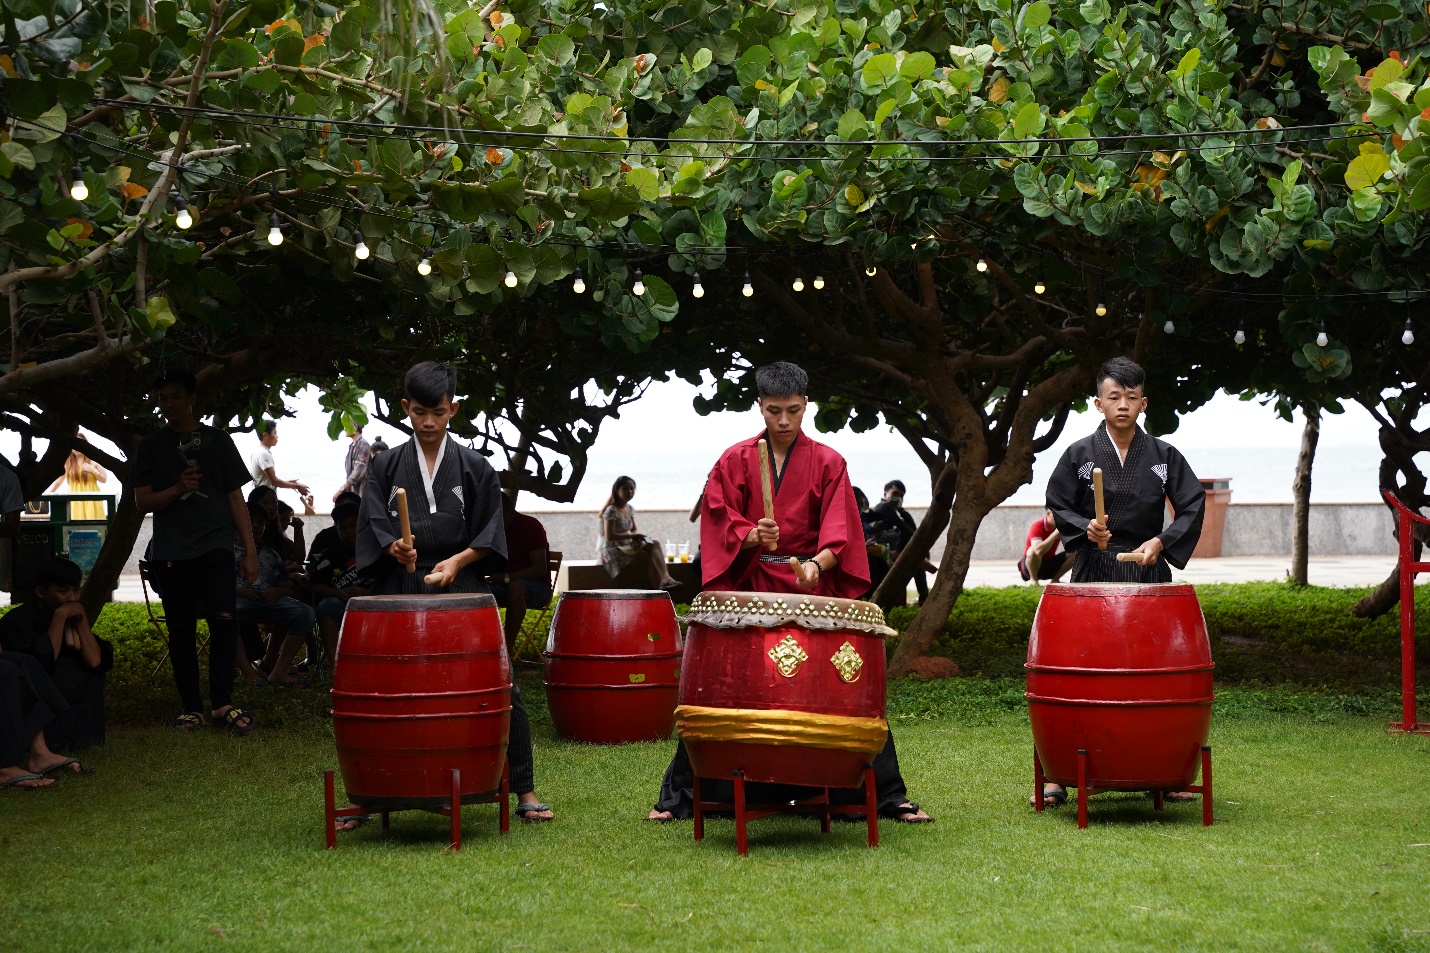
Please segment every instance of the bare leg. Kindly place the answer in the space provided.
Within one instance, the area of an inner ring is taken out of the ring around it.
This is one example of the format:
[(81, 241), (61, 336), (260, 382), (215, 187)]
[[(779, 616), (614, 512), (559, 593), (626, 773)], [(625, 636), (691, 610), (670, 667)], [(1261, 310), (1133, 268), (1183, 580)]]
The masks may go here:
[(526, 594), (524, 586), (520, 580), (515, 580), (507, 585), (507, 598), (508, 602), (504, 624), (504, 633), (509, 655), (514, 654), (516, 640), (520, 632), (522, 624), (527, 613)]
[(646, 550), (650, 553), (652, 576), (655, 586), (659, 587), (675, 582), (668, 572), (666, 560), (662, 545), (659, 541), (652, 541)]
[[(43, 731), (37, 733), (30, 743), (28, 751), (28, 770), (33, 773), (42, 773), (53, 768), (65, 760), (65, 756), (56, 753), (49, 749), (45, 741)], [(77, 762), (68, 766), (67, 770), (77, 773), (82, 773), (82, 766)]]
[[(300, 633), (283, 637), (277, 657), (269, 677), (271, 683), (282, 685), (288, 685), (292, 684), (297, 680), (288, 674), (288, 669), (299, 648), (303, 647), (306, 641), (306, 633)], [(274, 641), (278, 639), (275, 634)]]
[(236, 660), (239, 673), (252, 685), (257, 685), (264, 680), (262, 673), (257, 670), (248, 658), (242, 639), (239, 639), (236, 651)]
[(328, 661), (328, 666), (332, 665), (335, 659), (339, 629), (337, 622), (329, 616), (323, 616), (318, 619), (318, 626)]

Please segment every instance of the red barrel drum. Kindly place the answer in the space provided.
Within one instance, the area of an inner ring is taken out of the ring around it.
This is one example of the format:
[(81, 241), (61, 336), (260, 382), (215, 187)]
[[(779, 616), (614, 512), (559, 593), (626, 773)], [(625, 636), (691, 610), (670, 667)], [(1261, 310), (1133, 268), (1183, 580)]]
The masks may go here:
[(885, 634), (891, 634), (877, 605), (850, 600), (794, 594), (709, 591), (698, 596), (689, 609), (676, 724), (697, 777), (726, 778), (741, 771), (747, 780), (846, 788), (861, 786), (864, 770), (883, 747), (887, 738)]
[(398, 809), (442, 806), (451, 802), (451, 769), (459, 769), (462, 803), (489, 800), (500, 788), (507, 748), (511, 706), (511, 670), (495, 600), (488, 594), (453, 594), (449, 595), (356, 597), (347, 602), (333, 671), (332, 710), (339, 763), (349, 799), (369, 809)]
[(1191, 584), (1057, 584), (1045, 587), (1034, 621), (1028, 649), (1027, 697), (1035, 747), (1047, 779), (1066, 786), (1078, 785), (1078, 749), (1087, 750), (1088, 780), (1097, 790), (1181, 790), (1193, 784), (1201, 748), (1207, 743), (1213, 704), (1213, 666), (1204, 618)]
[(557, 605), (547, 643), (545, 681), (548, 703), (557, 735), (564, 739), (596, 744), (616, 744), (669, 738), (673, 727), (681, 660), (681, 634), (670, 595), (661, 591), (629, 590), (564, 591)]

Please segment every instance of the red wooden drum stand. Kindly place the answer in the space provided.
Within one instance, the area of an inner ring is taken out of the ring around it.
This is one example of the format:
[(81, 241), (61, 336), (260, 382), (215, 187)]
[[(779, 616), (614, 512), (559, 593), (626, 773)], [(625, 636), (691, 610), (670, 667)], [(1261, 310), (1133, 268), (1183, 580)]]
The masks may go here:
[(564, 591), (555, 611), (546, 648), (545, 682), (548, 704), (558, 738), (593, 744), (614, 744), (668, 739), (673, 728), (681, 660), (681, 635), (673, 604), (667, 592), (641, 590)]
[(1430, 734), (1430, 723), (1419, 722), (1417, 714), (1414, 582), (1417, 572), (1430, 572), (1430, 561), (1414, 561), (1414, 534), (1416, 525), (1430, 525), (1430, 520), (1405, 506), (1392, 491), (1384, 490), (1382, 496), (1397, 514), (1398, 524), (1399, 558), (1398, 562), (1401, 621), (1402, 687), (1402, 716), (1400, 721), (1391, 723), (1387, 729), (1387, 733), (1405, 733)]
[(500, 830), (509, 830), (506, 754), (511, 710), (511, 670), (494, 598), (484, 593), (424, 596), (375, 596), (352, 598), (347, 604), (335, 659), (331, 697), (338, 759), (348, 797), (358, 808), (336, 809), (332, 771), (325, 773), (325, 815), (328, 847), (334, 847), (336, 819), (377, 812), (387, 830), (390, 812), (408, 809), (432, 810), (451, 816), (453, 848), (460, 846), (460, 805), (478, 803), (500, 803)]
[[(1096, 791), (1152, 791), (1156, 809), (1161, 810), (1166, 792), (1191, 791), (1202, 793), (1204, 825), (1213, 823), (1211, 757), (1207, 743), (1213, 702), (1212, 663), (1205, 624), (1193, 587), (1185, 584), (1053, 584), (1044, 588), (1029, 640), (1027, 694), (1034, 745), (1035, 804), (1041, 812), (1043, 784), (1047, 781), (1078, 789), (1078, 825), (1087, 827), (1087, 798)], [(1193, 785), (1200, 765), (1203, 783)]]
[[(793, 813), (819, 816), (827, 833), (832, 814), (865, 815), (870, 847), (878, 845), (877, 816), (872, 761), (887, 739), (884, 635), (890, 632), (877, 605), (849, 600), (793, 594), (709, 591), (695, 598), (689, 613), (675, 725), (690, 757), (694, 780), (694, 839), (703, 840), (705, 812), (734, 811), (738, 854), (748, 854), (747, 821), (776, 814)], [(791, 803), (747, 805), (747, 781), (814, 787), (815, 793)], [(705, 801), (700, 779), (731, 779), (734, 789), (733, 803)], [(831, 804), (830, 788), (863, 788), (863, 804)]]

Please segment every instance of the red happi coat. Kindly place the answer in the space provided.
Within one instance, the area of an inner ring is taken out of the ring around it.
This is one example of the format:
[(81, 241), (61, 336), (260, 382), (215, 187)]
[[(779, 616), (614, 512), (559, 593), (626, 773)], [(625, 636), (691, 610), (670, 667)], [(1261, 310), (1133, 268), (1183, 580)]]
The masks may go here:
[[(742, 543), (764, 512), (757, 444), (763, 433), (730, 447), (720, 458), (709, 475), (701, 509), (701, 558), (705, 589), (720, 590), (803, 593), (854, 599), (867, 592), (870, 582), (867, 552), (860, 516), (843, 456), (800, 432), (792, 444), (775, 491), (774, 516), (780, 532), (778, 549), (772, 554), (763, 547), (741, 549)], [(822, 574), (816, 589), (800, 589), (788, 557), (811, 558), (827, 547), (839, 559), (836, 568)], [(778, 564), (759, 560), (761, 554), (782, 557)]]

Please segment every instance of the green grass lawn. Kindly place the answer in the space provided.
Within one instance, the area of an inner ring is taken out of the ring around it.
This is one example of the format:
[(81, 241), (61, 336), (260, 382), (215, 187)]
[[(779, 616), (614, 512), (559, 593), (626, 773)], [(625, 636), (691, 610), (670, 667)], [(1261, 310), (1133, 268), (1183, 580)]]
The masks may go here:
[(1430, 866), (1430, 816), (1423, 793), (1430, 739), (1382, 734), (1395, 709), (1389, 695), (1369, 701), (1374, 717), (1348, 714), (1344, 696), (1225, 689), (1213, 724), (1218, 824), (1204, 830), (1198, 804), (1178, 805), (1157, 816), (1144, 796), (1106, 795), (1094, 799), (1091, 828), (1079, 832), (1072, 807), (1037, 816), (1025, 804), (1031, 787), (1030, 740), (1018, 684), (1010, 679), (895, 684), (890, 711), (911, 792), (939, 821), (923, 828), (883, 822), (877, 851), (864, 846), (862, 825), (839, 824), (823, 837), (816, 822), (782, 818), (754, 822), (750, 857), (736, 857), (732, 821), (710, 821), (704, 843), (693, 843), (690, 823), (643, 823), (672, 744), (598, 748), (555, 741), (535, 683), (528, 683), (536, 726), (538, 790), (560, 813), (555, 824), (523, 826), (500, 838), (493, 805), (468, 808), (463, 851), (445, 850), (445, 818), (418, 812), (399, 813), (386, 837), (373, 824), (323, 849), (321, 771), (336, 764), (322, 693), (266, 690), (250, 695), (264, 727), (249, 738), (126, 727), (86, 759), (93, 772), (49, 791), (0, 793), (0, 948), (22, 950), (886, 950), (1430, 950), (1430, 911), (1423, 897)]

